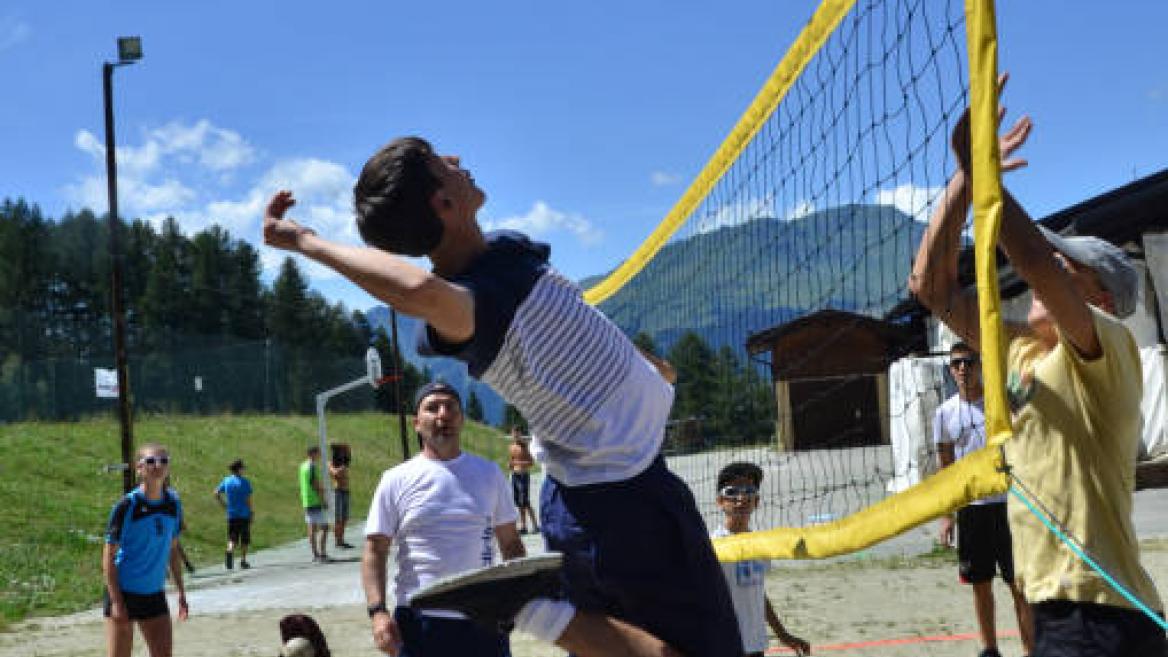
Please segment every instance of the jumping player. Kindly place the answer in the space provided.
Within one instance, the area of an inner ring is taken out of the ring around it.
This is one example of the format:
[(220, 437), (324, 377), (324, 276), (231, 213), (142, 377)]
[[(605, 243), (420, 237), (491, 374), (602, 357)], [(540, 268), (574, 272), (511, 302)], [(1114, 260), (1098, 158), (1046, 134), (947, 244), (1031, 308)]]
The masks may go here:
[[(660, 449), (673, 397), (673, 387), (617, 326), (583, 300), (580, 290), (548, 265), (549, 247), (512, 231), (483, 235), (476, 216), (486, 197), (456, 156), (438, 156), (426, 141), (412, 137), (391, 141), (366, 163), (354, 189), (358, 229), (369, 248), (348, 246), (324, 239), (284, 215), (295, 202), (290, 191), (279, 191), (270, 201), (263, 224), (266, 244), (300, 253), (335, 270), (398, 310), (426, 320), (420, 347), (424, 353), (448, 355), (466, 362), (471, 375), (489, 384), (529, 420), (533, 448), (547, 474), (539, 502), (543, 533), (549, 549), (564, 553), (563, 590), (567, 600), (527, 599), (517, 582), (501, 582), (489, 592), (494, 604), (472, 605), (495, 610), (501, 623), (514, 619), (516, 627), (576, 654), (737, 656), (742, 645), (725, 581), (689, 488), (666, 468)], [(429, 272), (398, 256), (427, 256), (434, 268)]]

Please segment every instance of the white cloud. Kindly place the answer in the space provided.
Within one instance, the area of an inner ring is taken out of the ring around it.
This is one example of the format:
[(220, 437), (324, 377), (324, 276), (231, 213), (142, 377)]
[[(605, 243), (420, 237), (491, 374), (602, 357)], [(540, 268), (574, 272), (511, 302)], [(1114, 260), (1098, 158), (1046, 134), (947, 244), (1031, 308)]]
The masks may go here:
[(682, 175), (661, 171), (655, 171), (650, 174), (650, 180), (653, 185), (659, 187), (663, 187), (676, 185), (682, 181)]
[(919, 221), (927, 221), (932, 210), (933, 205), (945, 188), (935, 187), (927, 188), (914, 186), (910, 182), (890, 190), (878, 190), (875, 194), (874, 202), (879, 205), (889, 205)]
[(793, 220), (800, 219), (814, 212), (816, 208), (812, 202), (804, 199), (798, 202), (787, 211), (783, 216), (783, 220)]
[(695, 233), (706, 233), (715, 231), (722, 228), (738, 226), (760, 218), (774, 218), (775, 214), (771, 197), (759, 197), (738, 200), (712, 208), (707, 208), (706, 212), (698, 220), (694, 229)]
[(0, 18), (0, 52), (14, 47), (27, 40), (31, 35), (32, 31), (31, 26), (26, 22), (13, 17), (9, 16)]
[[(229, 182), (228, 174), (255, 161), (255, 149), (236, 132), (217, 127), (204, 119), (190, 125), (176, 120), (162, 126), (145, 130), (140, 145), (124, 144), (117, 148), (119, 195), (121, 215), (129, 217), (171, 214), (177, 216), (204, 196), (199, 190), (206, 190), (213, 193), (217, 186)], [(105, 193), (104, 142), (88, 130), (79, 130), (74, 139), (75, 147), (91, 157), (94, 167), (93, 173), (66, 187), (66, 196), (84, 207), (102, 208), (106, 205)]]
[(203, 119), (192, 125), (187, 125), (176, 121), (149, 131), (148, 145), (159, 150), (165, 155), (176, 155), (184, 162), (197, 162), (202, 168), (212, 171), (224, 171), (238, 168), (251, 163), (255, 158), (255, 149), (236, 132), (213, 126), (208, 120)]
[(510, 229), (520, 231), (535, 237), (545, 237), (557, 232), (564, 232), (574, 235), (584, 246), (592, 246), (603, 240), (603, 232), (586, 218), (578, 214), (571, 214), (556, 210), (543, 201), (536, 201), (531, 209), (524, 215), (513, 216), (498, 220), (487, 220), (482, 222), (485, 229), (489, 230), (500, 229)]

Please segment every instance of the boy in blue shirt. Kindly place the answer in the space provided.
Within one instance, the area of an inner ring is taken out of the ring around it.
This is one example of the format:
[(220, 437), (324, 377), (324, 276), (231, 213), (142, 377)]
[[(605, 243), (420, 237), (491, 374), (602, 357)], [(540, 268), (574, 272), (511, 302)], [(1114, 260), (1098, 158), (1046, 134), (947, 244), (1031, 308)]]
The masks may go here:
[(233, 553), (237, 544), (240, 548), (241, 557), (240, 568), (247, 569), (251, 567), (247, 559), (247, 552), (250, 541), (250, 527), (253, 515), (252, 500), (252, 487), (249, 480), (241, 474), (245, 467), (241, 459), (236, 459), (228, 466), (231, 473), (220, 482), (214, 493), (217, 500), (226, 510), (228, 542), (225, 557), (225, 567), (229, 570), (233, 568)]
[(139, 449), (136, 467), (140, 485), (125, 496), (113, 507), (108, 523), (103, 554), (104, 596), (104, 615), (106, 619), (107, 653), (110, 657), (130, 657), (132, 645), (132, 621), (136, 623), (146, 643), (151, 657), (169, 657), (172, 652), (172, 627), (165, 592), (165, 582), (168, 568), (178, 590), (179, 620), (186, 620), (188, 613), (181, 564), (176, 547), (182, 522), (182, 508), (178, 497), (164, 486), (169, 469), (169, 454), (164, 446), (151, 443)]

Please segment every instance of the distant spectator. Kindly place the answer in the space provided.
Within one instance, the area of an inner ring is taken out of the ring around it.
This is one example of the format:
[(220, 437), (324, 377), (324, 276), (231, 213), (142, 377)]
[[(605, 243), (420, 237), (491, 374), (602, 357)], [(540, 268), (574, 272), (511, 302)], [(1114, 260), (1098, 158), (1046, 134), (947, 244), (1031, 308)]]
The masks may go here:
[(518, 511), (518, 533), (523, 534), (529, 534), (527, 520), (530, 519), (532, 533), (538, 533), (540, 529), (530, 501), (530, 471), (535, 463), (528, 446), (528, 439), (523, 436), (518, 426), (513, 426), (511, 430), (511, 437), (512, 441), (509, 447), (509, 464), (511, 472), (511, 483), (514, 502)]
[[(1023, 646), (1027, 655), (1033, 650), (1033, 633), (1029, 606), (1015, 585), (1011, 535), (1008, 524), (1005, 494), (975, 501), (958, 511), (956, 524), (960, 579), (973, 589), (975, 612), (983, 649), (980, 657), (1000, 657), (997, 646), (992, 580), (997, 571), (1010, 590)], [(959, 341), (950, 348), (949, 369), (958, 387), (958, 392), (943, 403), (936, 411), (934, 423), (934, 441), (937, 446), (941, 467), (947, 467), (955, 461), (985, 446), (984, 402), (979, 359), (973, 348)], [(947, 546), (953, 544), (954, 520), (950, 515), (941, 520), (941, 542)]]
[(320, 450), (318, 446), (312, 446), (307, 449), (307, 459), (299, 465), (298, 475), (302, 505), (304, 509), (308, 540), (315, 564), (328, 562), (327, 543), (329, 526), (325, 516), (325, 504), (319, 470)]
[(349, 471), (350, 463), (350, 453), (347, 445), (335, 444), (333, 456), (329, 464), (329, 471), (334, 484), (334, 526), (335, 546), (340, 549), (351, 549), (355, 547), (345, 541), (344, 533), (350, 513)]
[(220, 482), (214, 493), (216, 499), (226, 510), (228, 540), (224, 561), (226, 569), (232, 570), (234, 550), (238, 546), (240, 550), (240, 566), (244, 569), (251, 568), (247, 558), (247, 553), (250, 542), (250, 529), (254, 513), (252, 502), (252, 487), (250, 482), (242, 473), (245, 468), (243, 461), (237, 458), (228, 467), (231, 473)]

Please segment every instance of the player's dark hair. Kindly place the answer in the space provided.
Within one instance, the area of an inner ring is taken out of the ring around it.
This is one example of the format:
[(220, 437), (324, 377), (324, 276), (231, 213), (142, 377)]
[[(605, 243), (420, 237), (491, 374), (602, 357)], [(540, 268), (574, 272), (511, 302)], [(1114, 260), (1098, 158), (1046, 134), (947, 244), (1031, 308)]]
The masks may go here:
[(951, 355), (957, 352), (975, 354), (977, 353), (968, 343), (961, 341), (956, 342), (950, 347), (949, 352)]
[(382, 148), (366, 162), (354, 188), (354, 199), (358, 232), (368, 245), (393, 253), (410, 256), (424, 256), (436, 249), (442, 238), (443, 224), (431, 206), (431, 198), (441, 185), (429, 168), (433, 150), (429, 143), (419, 137), (403, 137), (394, 140)]
[(316, 621), (310, 616), (303, 614), (290, 614), (283, 617), (279, 622), (279, 629), (282, 643), (286, 643), (293, 638), (300, 637), (307, 639), (312, 645), (315, 657), (331, 657), (331, 652), (324, 635)]
[(760, 486), (763, 478), (763, 472), (761, 468), (755, 464), (746, 462), (733, 462), (722, 468), (717, 477), (717, 489), (721, 489), (729, 484), (736, 479), (743, 478), (749, 479), (755, 487)]

